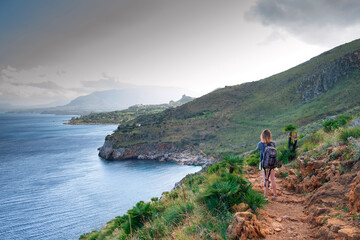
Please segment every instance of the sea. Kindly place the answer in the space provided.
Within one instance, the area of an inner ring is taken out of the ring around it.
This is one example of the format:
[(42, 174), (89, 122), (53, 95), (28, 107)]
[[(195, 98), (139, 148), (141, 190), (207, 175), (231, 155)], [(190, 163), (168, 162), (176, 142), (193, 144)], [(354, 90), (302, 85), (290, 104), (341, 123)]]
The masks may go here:
[(34, 114), (12, 114), (0, 113), (0, 239), (10, 240), (15, 239), (78, 239), (82, 234), (99, 229), (116, 216), (123, 215), (139, 201), (148, 201), (153, 197), (160, 197), (162, 192), (171, 190), (176, 182), (180, 180), (188, 174), (199, 171), (202, 167), (196, 166), (185, 166), (173, 163), (160, 162), (151, 160), (141, 160), (109, 161), (101, 159), (98, 155), (97, 148), (103, 145), (105, 137), (116, 129), (117, 125), (69, 125), (63, 124), (73, 116)]

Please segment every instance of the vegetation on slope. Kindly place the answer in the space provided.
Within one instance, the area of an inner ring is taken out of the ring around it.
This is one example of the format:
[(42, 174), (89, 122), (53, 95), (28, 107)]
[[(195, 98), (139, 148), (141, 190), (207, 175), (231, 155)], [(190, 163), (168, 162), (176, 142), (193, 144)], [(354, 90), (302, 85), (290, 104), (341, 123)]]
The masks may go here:
[[(227, 239), (226, 230), (232, 221), (234, 214), (241, 204), (256, 213), (265, 203), (262, 193), (254, 191), (249, 181), (242, 176), (246, 162), (248, 166), (257, 168), (260, 157), (258, 151), (245, 159), (234, 155), (225, 155), (224, 160), (206, 168), (200, 172), (186, 176), (181, 182), (181, 186), (170, 192), (163, 193), (162, 199), (152, 198), (150, 203), (139, 202), (123, 216), (119, 216), (107, 223), (103, 229), (82, 235), (79, 239), (169, 239), (173, 237), (177, 239)], [(333, 116), (330, 120), (337, 122), (340, 126), (334, 129), (327, 130), (328, 120), (323, 120), (323, 129), (306, 134), (301, 136), (298, 147), (295, 154), (301, 158), (307, 155), (307, 159), (320, 158), (328, 158), (331, 162), (341, 158), (343, 162), (347, 164), (351, 162), (352, 166), (360, 160), (360, 147), (359, 140), (351, 140), (360, 137), (360, 126), (349, 128), (349, 123), (354, 119), (360, 117), (359, 112), (360, 108), (356, 107), (337, 116)], [(296, 171), (296, 178), (303, 179), (303, 184), (307, 184), (312, 190), (316, 185), (309, 182), (315, 173), (301, 176), (301, 173), (305, 168), (299, 170), (298, 160), (294, 161), (296, 155), (291, 155), (292, 149), (288, 149), (288, 144), (285, 142), (277, 147), (279, 164), (285, 167), (280, 168), (280, 176), (286, 178)], [(346, 143), (345, 147), (341, 147), (342, 152), (332, 151), (329, 156), (329, 147), (336, 146), (342, 146)], [(339, 165), (339, 171), (346, 174), (349, 170), (349, 165)], [(320, 183), (324, 184), (327, 180), (323, 179)]]
[(66, 123), (68, 124), (78, 125), (81, 124), (121, 124), (121, 125), (125, 124), (139, 116), (143, 115), (156, 114), (161, 112), (167, 109), (179, 106), (193, 100), (193, 98), (185, 95), (183, 95), (181, 99), (175, 102), (171, 100), (168, 104), (148, 105), (143, 105), (141, 104), (132, 106), (124, 110), (110, 112), (98, 113), (93, 113), (79, 117), (74, 117)]
[[(287, 134), (282, 132), (282, 128), (289, 123), (299, 126), (299, 132), (308, 132), (312, 130), (305, 127), (309, 124), (326, 117), (357, 106), (360, 102), (360, 96), (357, 92), (360, 88), (360, 39), (356, 41), (343, 45), (320, 55), (298, 66), (281, 73), (260, 81), (222, 88), (174, 109), (168, 109), (160, 113), (140, 116), (119, 127), (114, 134), (107, 136), (107, 140), (111, 140), (115, 143), (115, 147), (125, 147), (142, 143), (154, 143), (169, 142), (184, 146), (192, 145), (200, 149), (205, 153), (218, 157), (230, 153), (238, 153), (253, 149), (259, 139), (260, 132), (265, 128), (270, 128), (275, 138), (285, 140)], [(141, 124), (141, 127), (136, 127), (136, 124)]]
[[(103, 229), (86, 234), (80, 237), (80, 239), (169, 239), (176, 234), (177, 239), (213, 239), (217, 237), (226, 238), (226, 231), (233, 218), (234, 206), (244, 202), (251, 209), (255, 211), (265, 203), (263, 195), (253, 190), (250, 182), (243, 178), (243, 173), (244, 159), (236, 156), (226, 155), (223, 161), (213, 165), (199, 173), (189, 175), (182, 180), (182, 187), (170, 192), (163, 193), (161, 201), (157, 198), (152, 198), (149, 203), (141, 202), (138, 203), (124, 215), (117, 217), (109, 222)], [(228, 173), (231, 167), (233, 173)]]
[[(195, 174), (190, 174), (181, 181), (181, 188), (177, 188), (171, 192), (165, 192), (160, 200), (153, 197), (149, 203), (139, 202), (124, 215), (109, 221), (103, 229), (82, 235), (79, 239), (169, 239), (173, 237), (177, 239), (226, 239), (226, 230), (232, 221), (234, 214), (241, 204), (246, 206), (244, 210), (249, 209), (256, 213), (258, 209), (262, 207), (265, 202), (262, 193), (254, 191), (249, 181), (243, 177), (245, 163), (244, 159), (233, 155), (225, 155), (224, 160), (206, 168)], [(302, 175), (302, 171), (307, 171), (306, 165), (299, 170), (299, 162), (305, 156), (309, 159), (320, 159), (325, 158), (333, 162), (328, 166), (324, 166), (325, 171), (338, 160), (344, 162), (337, 167), (341, 174), (348, 173), (354, 164), (359, 163), (360, 155), (360, 126), (349, 128), (349, 123), (354, 119), (360, 117), (359, 112), (360, 108), (356, 107), (337, 116), (333, 116), (332, 120), (342, 125), (335, 129), (327, 130), (327, 120), (323, 120), (323, 129), (303, 135), (299, 141), (299, 146), (296, 150), (296, 155), (300, 156), (300, 160), (293, 161), (296, 156), (288, 155), (293, 149), (288, 149), (287, 141), (277, 147), (279, 163), (285, 167), (280, 167), (280, 176), (284, 178), (290, 177), (288, 183), (293, 184), (292, 172), (296, 171), (296, 179), (302, 180), (296, 187), (305, 191), (309, 191), (326, 183), (329, 176), (321, 172)], [(256, 152), (245, 159), (248, 166), (258, 166), (259, 153)], [(312, 182), (313, 176), (324, 177), (317, 185)], [(341, 147), (333, 149), (334, 145)], [(334, 150), (329, 151), (329, 147)]]
[(279, 175), (285, 178), (283, 182), (283, 187), (304, 195), (305, 199), (304, 206), (308, 221), (314, 230), (313, 237), (321, 239), (360, 239), (360, 197), (359, 193), (360, 185), (360, 125), (349, 127), (349, 122), (356, 117), (358, 124), (360, 119), (359, 108), (357, 108), (356, 116), (342, 115), (330, 120), (337, 122), (336, 128), (329, 129), (327, 121), (324, 122), (323, 129), (309, 134), (300, 141), (300, 146), (297, 151), (298, 158), (279, 169)]

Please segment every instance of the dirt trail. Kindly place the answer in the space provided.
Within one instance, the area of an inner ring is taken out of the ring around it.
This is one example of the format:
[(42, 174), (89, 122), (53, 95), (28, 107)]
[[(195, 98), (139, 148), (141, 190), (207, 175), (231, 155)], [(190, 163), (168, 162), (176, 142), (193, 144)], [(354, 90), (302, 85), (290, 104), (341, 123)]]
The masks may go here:
[[(283, 179), (276, 177), (277, 189), (278, 198), (272, 198), (272, 190), (269, 189), (269, 203), (259, 212), (258, 219), (261, 223), (261, 225), (265, 230), (266, 234), (266, 239), (315, 239), (311, 233), (310, 225), (307, 221), (307, 217), (304, 213), (304, 196), (293, 192), (290, 192), (281, 186)], [(249, 172), (246, 176), (253, 185), (255, 190), (263, 192), (263, 179), (260, 171), (253, 169), (249, 170)]]

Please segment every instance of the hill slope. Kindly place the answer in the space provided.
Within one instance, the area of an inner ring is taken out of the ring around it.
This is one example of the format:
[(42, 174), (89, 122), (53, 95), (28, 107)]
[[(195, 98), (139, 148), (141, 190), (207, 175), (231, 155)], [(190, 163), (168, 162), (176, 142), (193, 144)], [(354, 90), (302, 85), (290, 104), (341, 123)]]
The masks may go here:
[(167, 104), (150, 105), (146, 105), (140, 104), (132, 106), (124, 110), (110, 112), (96, 113), (91, 113), (91, 114), (79, 117), (74, 117), (66, 123), (76, 125), (81, 124), (124, 124), (128, 122), (141, 115), (152, 114), (161, 112), (169, 108), (176, 107), (189, 102), (195, 98), (184, 95), (183, 94), (182, 98), (177, 101), (171, 101)]
[(174, 149), (182, 149), (195, 148), (199, 151), (217, 157), (225, 153), (238, 153), (255, 148), (261, 131), (265, 128), (269, 128), (273, 133), (275, 139), (279, 139), (283, 136), (282, 129), (286, 124), (292, 123), (301, 127), (320, 119), (358, 106), (360, 102), (360, 97), (358, 93), (360, 89), (360, 39), (355, 41), (339, 46), (289, 70), (262, 80), (224, 88), (217, 90), (174, 109), (170, 109), (158, 114), (141, 116), (123, 126), (119, 126), (118, 130), (111, 135), (107, 136), (104, 146), (100, 152), (100, 156), (112, 159), (133, 158), (150, 155), (146, 147), (150, 144), (153, 148), (158, 145), (161, 151), (156, 153), (154, 158), (161, 159), (166, 154)]

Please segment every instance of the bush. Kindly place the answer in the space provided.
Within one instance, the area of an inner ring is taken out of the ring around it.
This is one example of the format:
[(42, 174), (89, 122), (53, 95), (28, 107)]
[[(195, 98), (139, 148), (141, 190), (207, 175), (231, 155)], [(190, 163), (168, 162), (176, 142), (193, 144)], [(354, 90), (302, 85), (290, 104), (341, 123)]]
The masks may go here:
[(220, 212), (229, 211), (233, 205), (243, 202), (245, 195), (249, 189), (251, 185), (247, 181), (240, 177), (230, 174), (225, 173), (221, 178), (216, 180), (213, 184), (208, 186), (200, 193), (199, 198), (200, 201), (205, 203), (207, 207), (210, 211)]
[(190, 214), (191, 214), (195, 207), (194, 203), (188, 202), (186, 203), (182, 201), (176, 201), (166, 208), (166, 209), (161, 215), (153, 219), (150, 225), (147, 225), (137, 231), (137, 238), (133, 239), (161, 239), (165, 237), (168, 232), (172, 232), (173, 226), (180, 224), (182, 220), (186, 218)]
[(297, 129), (297, 126), (296, 126), (292, 124), (288, 124), (290, 125), (286, 125), (283, 130), (283, 131), (287, 132), (291, 132)]
[(129, 234), (136, 229), (144, 225), (145, 222), (150, 219), (154, 211), (150, 203), (145, 203), (142, 201), (140, 201), (131, 209), (127, 211), (127, 215), (124, 215), (121, 220), (124, 222), (121, 224), (121, 228), (125, 231), (126, 234)]
[(312, 133), (310, 134), (308, 139), (306, 140), (309, 142), (315, 145), (319, 144), (322, 140), (323, 142), (324, 136), (322, 134), (315, 132), (316, 133)]
[(253, 210), (255, 213), (258, 208), (262, 208), (263, 206), (266, 202), (264, 198), (263, 194), (256, 191), (251, 188), (247, 191), (247, 192), (245, 196), (245, 201), (247, 205), (248, 203), (249, 208)]
[(162, 217), (167, 226), (172, 226), (179, 222), (187, 216), (187, 214), (191, 213), (192, 212), (194, 208), (194, 204), (190, 202), (185, 203), (181, 201), (178, 201), (178, 203), (170, 207), (169, 207), (163, 212)]
[(290, 161), (294, 160), (296, 157), (296, 152), (294, 152), (290, 149), (287, 148), (287, 145), (281, 145), (277, 150), (278, 163), (282, 164), (286, 164)]
[(251, 154), (245, 161), (249, 166), (258, 166), (260, 161), (260, 151), (256, 151), (256, 153), (255, 154)]
[(352, 118), (351, 116), (341, 115), (340, 115), (337, 120), (339, 122), (340, 126), (343, 126), (347, 124)]
[(328, 120), (323, 123), (323, 129), (325, 132), (329, 132), (334, 131), (334, 130), (347, 124), (347, 123), (351, 118), (350, 116), (342, 115), (341, 115), (335, 120)]
[(188, 180), (188, 182), (187, 183), (189, 187), (196, 187), (204, 182), (205, 178), (205, 176), (203, 175), (196, 175), (192, 177)]
[(338, 129), (339, 125), (338, 127), (338, 122), (335, 120), (329, 120), (325, 121), (322, 125), (323, 125), (323, 130), (326, 132), (330, 132), (336, 129)]
[(342, 130), (339, 135), (339, 140), (342, 142), (347, 142), (349, 137), (358, 138), (360, 137), (360, 127), (356, 127), (358, 128), (346, 129)]
[(303, 152), (309, 151), (314, 149), (318, 147), (319, 144), (323, 141), (324, 141), (324, 135), (316, 132), (314, 132), (309, 135), (301, 141), (301, 147)]
[(223, 158), (224, 160), (210, 166), (207, 172), (209, 173), (213, 173), (228, 172), (230, 168), (233, 168), (234, 173), (238, 173), (242, 174), (242, 172), (244, 164), (244, 158), (240, 158), (239, 156), (233, 155), (225, 155)]

